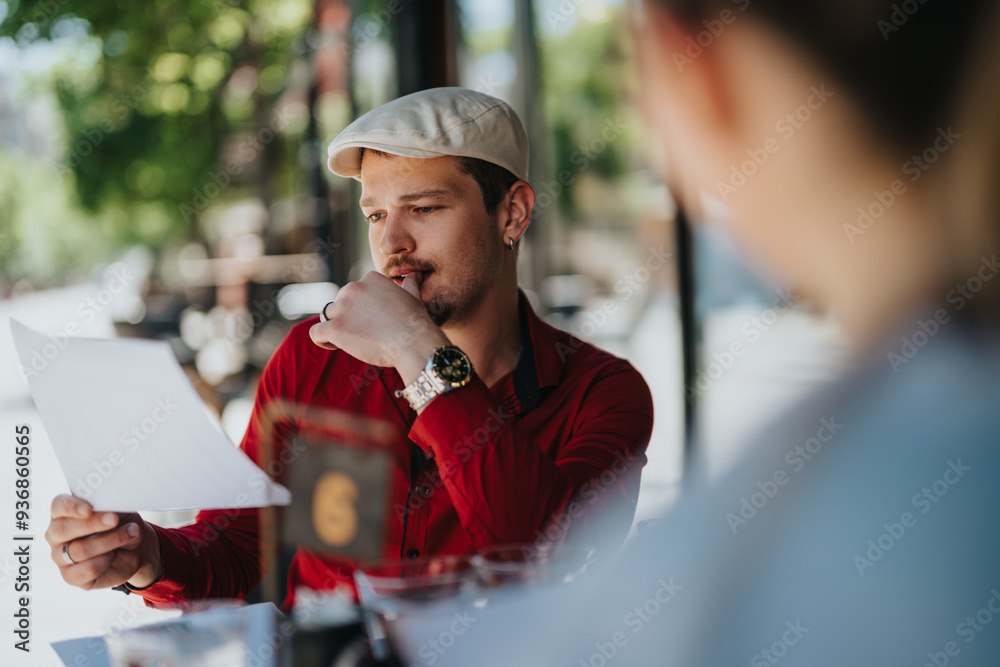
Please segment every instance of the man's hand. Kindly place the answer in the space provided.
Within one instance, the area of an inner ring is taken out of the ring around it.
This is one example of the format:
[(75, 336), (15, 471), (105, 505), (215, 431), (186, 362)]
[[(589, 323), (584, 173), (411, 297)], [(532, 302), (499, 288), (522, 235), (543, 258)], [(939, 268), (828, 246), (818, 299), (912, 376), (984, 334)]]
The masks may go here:
[(396, 368), (407, 385), (416, 378), (435, 349), (449, 342), (442, 330), (434, 324), (420, 298), (419, 273), (409, 273), (402, 282), (402, 289), (389, 278), (375, 271), (370, 271), (359, 281), (347, 284), (340, 290), (336, 302), (328, 306), (326, 314), (330, 321), (316, 324), (310, 329), (310, 336), (316, 344), (327, 349), (341, 349), (365, 363)]
[[(52, 520), (44, 537), (52, 547), (51, 557), (59, 568), (64, 581), (85, 590), (114, 587), (126, 582), (137, 588), (143, 588), (155, 582), (160, 576), (159, 540), (155, 530), (136, 513), (94, 512), (91, 506), (84, 501), (69, 495), (59, 495), (54, 498), (51, 509)], [(69, 556), (76, 564), (68, 564), (63, 556), (63, 548), (67, 544)]]

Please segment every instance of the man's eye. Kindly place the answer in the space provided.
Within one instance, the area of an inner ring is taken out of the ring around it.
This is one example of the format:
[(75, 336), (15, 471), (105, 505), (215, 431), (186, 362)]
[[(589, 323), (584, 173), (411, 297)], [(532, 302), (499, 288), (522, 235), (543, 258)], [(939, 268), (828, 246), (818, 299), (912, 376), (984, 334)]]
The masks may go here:
[(384, 214), (379, 212), (370, 214), (365, 218), (370, 222), (376, 222), (381, 219)]
[(427, 214), (435, 211), (440, 207), (428, 206), (418, 207), (415, 210), (415, 211), (422, 214)]

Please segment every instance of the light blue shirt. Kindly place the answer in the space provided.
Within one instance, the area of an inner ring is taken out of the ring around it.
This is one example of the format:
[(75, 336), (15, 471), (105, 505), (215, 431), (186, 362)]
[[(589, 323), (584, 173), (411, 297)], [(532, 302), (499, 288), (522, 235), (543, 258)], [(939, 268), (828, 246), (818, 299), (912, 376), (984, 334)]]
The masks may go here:
[[(585, 584), (520, 591), (474, 612), (478, 621), (445, 651), (433, 653), (438, 665), (557, 665), (603, 667), (610, 665), (751, 665), (842, 665), (962, 667), (1000, 665), (1000, 345), (955, 319), (903, 364), (890, 365), (893, 342), (861, 364), (851, 376), (803, 402), (749, 448), (747, 458), (722, 480), (693, 490), (668, 519), (635, 542)], [(430, 664), (414, 654), (412, 664)]]

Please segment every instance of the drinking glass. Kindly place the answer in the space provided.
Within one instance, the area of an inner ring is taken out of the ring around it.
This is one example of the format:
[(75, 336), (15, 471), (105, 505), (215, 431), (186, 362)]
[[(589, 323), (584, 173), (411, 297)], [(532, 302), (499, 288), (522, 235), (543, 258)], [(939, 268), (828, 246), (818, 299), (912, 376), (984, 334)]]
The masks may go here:
[[(388, 658), (407, 620), (419, 616), (427, 622), (427, 603), (451, 600), (459, 604), (470, 595), (475, 583), (475, 567), (471, 558), (464, 556), (441, 556), (407, 561), (390, 560), (374, 562), (356, 569), (355, 577), (374, 658), (381, 660)], [(435, 605), (435, 609), (440, 609), (442, 605)], [(450, 613), (441, 612), (444, 617)]]
[(490, 589), (513, 584), (571, 582), (586, 572), (596, 560), (596, 550), (590, 547), (558, 545), (541, 551), (532, 545), (503, 544), (481, 549), (473, 559), (477, 572), (477, 583), (481, 588)]

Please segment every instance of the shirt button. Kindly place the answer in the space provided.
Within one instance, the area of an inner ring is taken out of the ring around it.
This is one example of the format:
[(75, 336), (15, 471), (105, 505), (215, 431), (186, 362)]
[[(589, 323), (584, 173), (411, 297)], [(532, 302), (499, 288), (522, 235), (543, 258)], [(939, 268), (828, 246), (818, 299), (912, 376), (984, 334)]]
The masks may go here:
[(420, 555), (420, 552), (414, 548), (410, 548), (406, 553), (406, 557), (411, 560), (417, 559)]
[(418, 494), (427, 499), (431, 494), (432, 490), (429, 486), (425, 485), (419, 485), (417, 489)]

